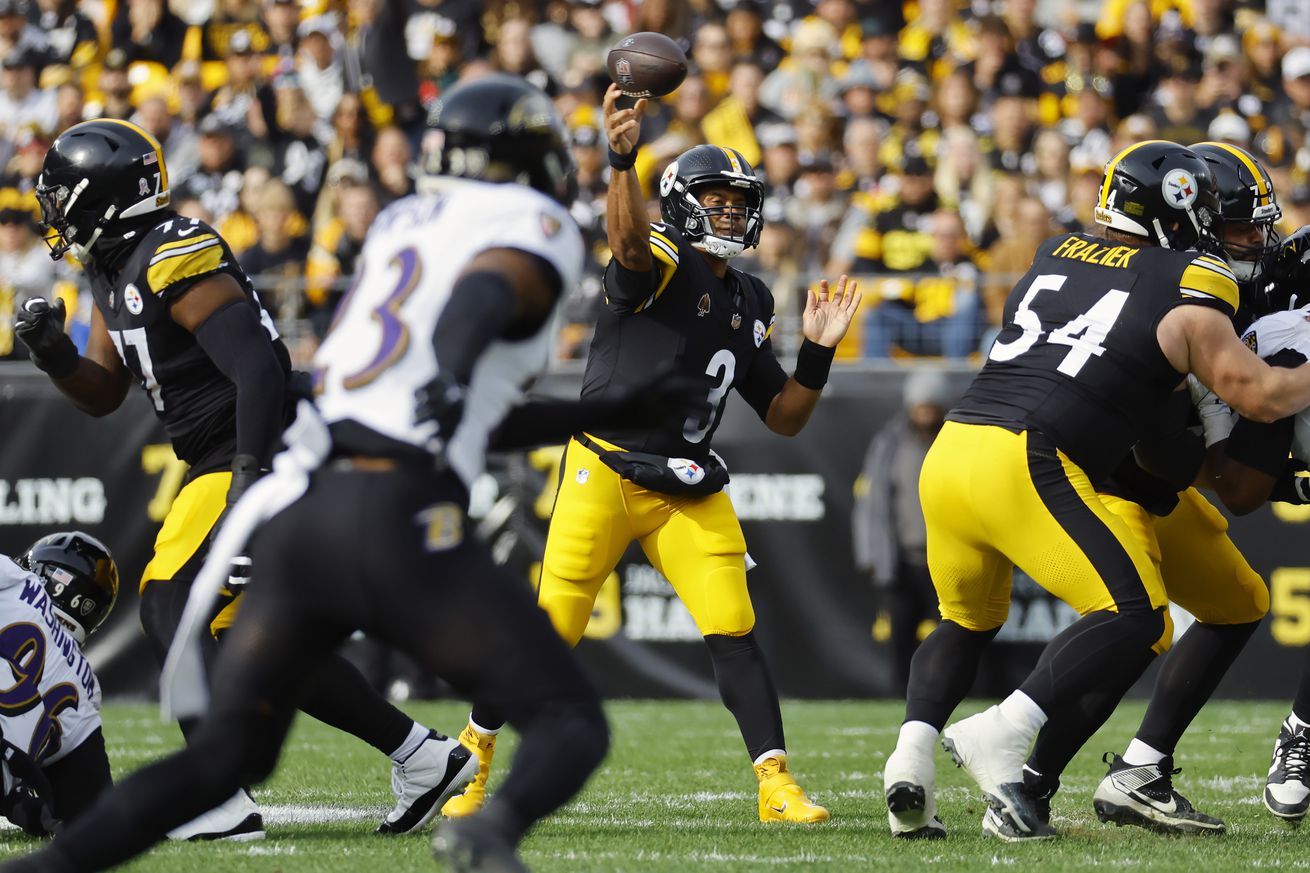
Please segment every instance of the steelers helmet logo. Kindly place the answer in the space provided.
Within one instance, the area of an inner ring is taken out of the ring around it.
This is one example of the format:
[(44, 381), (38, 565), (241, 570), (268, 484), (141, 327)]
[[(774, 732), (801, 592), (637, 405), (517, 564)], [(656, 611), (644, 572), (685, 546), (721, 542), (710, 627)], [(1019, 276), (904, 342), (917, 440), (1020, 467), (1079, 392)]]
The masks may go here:
[(673, 188), (677, 178), (678, 172), (678, 163), (675, 161), (670, 163), (662, 175), (660, 181), (660, 197), (666, 197)]
[(1162, 185), (1162, 192), (1167, 204), (1176, 209), (1189, 209), (1196, 200), (1198, 195), (1198, 185), (1194, 176), (1185, 169), (1175, 169), (1166, 173)]

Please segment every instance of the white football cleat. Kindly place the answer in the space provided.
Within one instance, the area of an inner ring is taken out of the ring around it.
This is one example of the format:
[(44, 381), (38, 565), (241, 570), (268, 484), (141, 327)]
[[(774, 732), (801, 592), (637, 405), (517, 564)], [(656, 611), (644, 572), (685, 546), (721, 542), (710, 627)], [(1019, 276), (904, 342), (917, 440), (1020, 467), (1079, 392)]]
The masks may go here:
[(935, 796), (935, 763), (930, 750), (926, 755), (899, 744), (889, 756), (884, 769), (884, 792), (888, 810), (888, 821), (892, 836), (904, 839), (940, 839), (946, 836), (945, 826), (936, 815)]
[(1264, 805), (1275, 816), (1291, 822), (1298, 822), (1305, 818), (1310, 802), (1310, 735), (1305, 727), (1295, 728), (1290, 724), (1290, 720), (1284, 720), (1275, 746), (1264, 793)]
[(423, 827), (438, 813), (449, 798), (461, 792), (478, 773), (479, 761), (477, 756), (457, 740), (430, 730), (428, 738), (404, 761), (393, 764), (392, 789), (397, 799), (396, 805), (374, 832), (381, 834), (398, 834), (411, 832)]
[(959, 767), (963, 767), (980, 787), (989, 806), (1014, 834), (1024, 837), (1050, 835), (1051, 827), (1041, 821), (1031, 799), (1023, 788), (1023, 769), (1030, 742), (1003, 715), (998, 706), (992, 706), (980, 713), (950, 725), (943, 731), (942, 745)]
[(245, 789), (241, 789), (224, 803), (169, 832), (168, 839), (178, 841), (198, 841), (221, 840), (240, 842), (264, 839), (266, 835), (260, 808)]

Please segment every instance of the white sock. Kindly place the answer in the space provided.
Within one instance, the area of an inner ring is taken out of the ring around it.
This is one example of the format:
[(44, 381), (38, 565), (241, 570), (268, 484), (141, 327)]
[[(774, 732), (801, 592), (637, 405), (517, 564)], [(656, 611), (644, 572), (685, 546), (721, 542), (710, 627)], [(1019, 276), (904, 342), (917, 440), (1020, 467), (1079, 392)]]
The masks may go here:
[(1122, 758), (1125, 763), (1135, 766), (1141, 766), (1157, 764), (1166, 757), (1164, 753), (1134, 737), (1128, 746)]
[(1016, 690), (1000, 703), (998, 708), (1002, 716), (1031, 743), (1047, 720), (1046, 714), (1030, 697), (1021, 691)]
[(401, 763), (408, 759), (429, 736), (430, 732), (428, 728), (414, 721), (405, 740), (390, 756), (393, 761)]
[(469, 726), (476, 732), (484, 736), (495, 736), (500, 732), (501, 728), (490, 729), (477, 724), (473, 719), (471, 713), (468, 722)]
[(786, 758), (786, 751), (782, 749), (774, 749), (765, 752), (756, 758), (753, 762), (753, 766), (758, 766), (764, 761), (771, 757)]
[(1310, 727), (1310, 722), (1303, 721), (1294, 711), (1289, 713), (1287, 720), (1294, 730)]
[(907, 721), (901, 725), (896, 748), (931, 757), (935, 751), (934, 747), (939, 737), (939, 731), (931, 725), (922, 721)]

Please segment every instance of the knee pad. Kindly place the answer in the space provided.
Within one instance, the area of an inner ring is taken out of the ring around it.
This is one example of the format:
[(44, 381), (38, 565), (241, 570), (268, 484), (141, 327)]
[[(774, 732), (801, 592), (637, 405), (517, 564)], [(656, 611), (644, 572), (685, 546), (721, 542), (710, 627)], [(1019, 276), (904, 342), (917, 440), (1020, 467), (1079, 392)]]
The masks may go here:
[(613, 521), (609, 513), (603, 508), (594, 506), (557, 505), (551, 523), (543, 561), (545, 571), (567, 582), (580, 585), (599, 584), (613, 568), (602, 565), (605, 559), (600, 544), (609, 540)]
[[(718, 566), (706, 572), (699, 582), (692, 582), (693, 588), (684, 602), (703, 637), (720, 636), (726, 638), (740, 638), (752, 633), (755, 620), (753, 607), (745, 581), (744, 564), (728, 566)], [(688, 585), (680, 584), (679, 589), (687, 592)]]
[(543, 574), (542, 592), (538, 602), (539, 607), (546, 612), (557, 634), (570, 646), (576, 646), (583, 636), (591, 617), (595, 600), (582, 590), (565, 586), (547, 591), (546, 581)]

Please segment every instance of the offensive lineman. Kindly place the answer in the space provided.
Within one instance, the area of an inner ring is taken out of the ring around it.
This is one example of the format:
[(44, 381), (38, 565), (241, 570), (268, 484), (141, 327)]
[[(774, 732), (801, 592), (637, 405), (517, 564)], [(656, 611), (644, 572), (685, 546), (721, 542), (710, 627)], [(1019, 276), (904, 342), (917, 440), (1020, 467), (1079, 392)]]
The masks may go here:
[[(555, 301), (582, 271), (582, 239), (566, 208), (571, 189), (563, 123), (547, 97), (518, 77), (491, 74), (453, 86), (434, 107), (424, 173), (444, 176), (429, 193), (403, 198), (378, 216), (365, 242), (356, 283), (316, 357), (321, 421), (306, 403), (290, 434), (301, 434), (236, 509), (220, 544), (262, 524), (251, 548), (256, 581), (217, 661), (211, 706), (187, 749), (132, 776), (44, 850), (0, 870), (87, 871), (110, 867), (144, 851), (175, 822), (272, 771), (294, 712), (289, 703), (320, 661), (356, 629), (399, 647), (458, 688), (505, 711), (523, 738), (515, 764), (496, 799), (480, 815), (442, 825), (433, 848), (460, 871), (524, 871), (514, 848), (531, 825), (576, 794), (608, 750), (608, 730), (597, 695), (523, 583), (494, 564), (487, 547), (474, 538), (466, 513), (469, 485), (482, 471), (489, 439), (509, 448), (666, 409), (684, 413), (647, 380), (619, 399), (515, 405), (522, 385), (548, 362)], [(218, 579), (227, 555), (215, 552), (203, 574)], [(414, 393), (426, 385), (417, 420)]]
[[(86, 353), (83, 357), (63, 331), (64, 307), (35, 297), (18, 314), (15, 331), (31, 351), (31, 358), (80, 409), (99, 418), (119, 408), (134, 377), (146, 391), (179, 459), (190, 465), (186, 482), (166, 516), (140, 584), (142, 625), (160, 663), (174, 635), (188, 592), (223, 513), (266, 468), (288, 413), (289, 354), (226, 242), (209, 226), (170, 210), (169, 178), (159, 144), (144, 130), (126, 121), (99, 119), (72, 126), (55, 140), (46, 157), (36, 191), (53, 259), (72, 252), (84, 266), (95, 301)], [(422, 826), (439, 809), (434, 804), (451, 755), (460, 756), (457, 744), (414, 722), (380, 696), (350, 662), (335, 656), (327, 659), (303, 703), (304, 711), (369, 743), (392, 758), (397, 804), (378, 828), (383, 833), (404, 832)], [(189, 838), (257, 838), (263, 835), (262, 815), (244, 790), (177, 836)], [(230, 596), (211, 624), (216, 636), (231, 624), (241, 598)]]
[(1100, 499), (1091, 483), (1105, 479), (1141, 437), (1142, 426), (1190, 371), (1247, 417), (1270, 422), (1302, 408), (1310, 401), (1310, 368), (1270, 368), (1239, 341), (1230, 322), (1240, 302), (1235, 278), (1221, 257), (1213, 229), (1220, 216), (1215, 177), (1204, 160), (1177, 143), (1149, 141), (1127, 148), (1108, 163), (1095, 216), (1105, 235), (1063, 234), (1047, 241), (1006, 302), (1005, 326), (966, 395), (953, 411), (924, 463), (920, 486), (928, 532), (928, 560), (944, 619), (914, 657), (905, 721), (884, 772), (890, 825), (897, 836), (941, 836), (945, 829), (935, 816), (933, 742), (972, 683), (979, 655), (993, 638), (1008, 613), (1010, 576), (1015, 563), (1083, 616), (1051, 642), (1027, 680), (1001, 704), (946, 728), (942, 743), (984, 791), (992, 815), (1021, 836), (1051, 834), (1022, 787), (1022, 768), (1030, 745), (1048, 716), (1090, 693), (1115, 703), (1140, 674), (1148, 651), (1163, 652), (1171, 639), (1163, 582), (1140, 537)]
[[(1122, 757), (1111, 756), (1109, 771), (1095, 792), (1094, 805), (1101, 820), (1142, 826), (1166, 833), (1222, 833), (1225, 823), (1198, 810), (1173, 787), (1173, 756), (1177, 743), (1250, 638), (1269, 607), (1268, 588), (1228, 537), (1224, 517), (1191, 484), (1201, 473), (1207, 443), (1225, 456), (1223, 475), (1218, 481), (1221, 499), (1234, 511), (1249, 511), (1264, 498), (1240, 507), (1233, 504), (1233, 490), (1243, 482), (1265, 482), (1265, 495), (1286, 460), (1286, 442), (1267, 451), (1255, 433), (1273, 426), (1253, 423), (1216, 433), (1214, 412), (1207, 407), (1205, 440), (1186, 430), (1193, 415), (1191, 394), (1184, 388), (1174, 392), (1150, 429), (1155, 433), (1123, 461), (1109, 482), (1097, 485), (1105, 504), (1143, 538), (1149, 553), (1156, 557), (1168, 598), (1198, 619), (1167, 653), (1140, 728)], [(1201, 143), (1188, 147), (1208, 163), (1216, 178), (1223, 217), (1216, 229), (1238, 282), (1241, 303), (1236, 321), (1239, 330), (1264, 309), (1270, 262), (1279, 249), (1275, 224), (1282, 215), (1269, 174), (1252, 154), (1225, 143)], [(1045, 815), (1064, 768), (1104, 720), (1098, 712), (1115, 701), (1084, 699), (1063, 712), (1051, 713), (1024, 768), (1024, 786)], [(990, 831), (997, 823), (991, 815), (983, 826)], [(1001, 833), (1002, 838), (1015, 839), (1019, 834)], [(1154, 653), (1143, 653), (1144, 664)]]
[[(658, 429), (638, 430), (631, 425), (576, 432), (566, 449), (542, 565), (538, 602), (570, 647), (581, 639), (600, 588), (632, 540), (639, 540), (649, 560), (672, 584), (706, 641), (723, 701), (736, 718), (758, 779), (758, 816), (762, 822), (821, 822), (829, 812), (810, 801), (789, 771), (778, 696), (762, 652), (753, 635), (754, 615), (746, 580), (746, 544), (730, 500), (723, 490), (729, 474), (710, 446), (730, 390), (735, 387), (772, 431), (793, 437), (805, 426), (821, 395), (836, 348), (860, 302), (857, 284), (843, 276), (830, 294), (826, 279), (808, 296), (795, 375), (789, 379), (774, 357), (769, 339), (774, 320), (773, 296), (758, 278), (729, 267), (730, 260), (759, 241), (763, 187), (741, 154), (731, 149), (702, 144), (682, 153), (664, 172), (659, 185), (663, 223), (650, 223), (634, 166), (645, 99), (630, 109), (617, 109), (618, 86), (609, 87), (604, 102), (612, 171), (606, 220), (613, 258), (605, 276), (606, 303), (595, 328), (582, 389), (583, 399), (608, 397), (659, 361), (673, 361), (679, 373), (701, 380), (711, 411)], [(482, 804), (496, 737), (504, 717), (479, 699), (461, 738), (482, 759), (479, 774), (464, 793), (447, 803), (442, 813), (455, 817), (476, 811)]]
[(112, 611), (118, 592), (118, 572), (110, 552), (98, 540), (80, 531), (52, 533), (38, 540), (15, 560), (0, 555), (0, 662), (9, 677), (0, 696), (0, 743), (4, 781), (0, 812), (31, 835), (43, 835), (82, 814), (112, 782), (100, 717), (100, 686), (81, 647)]

